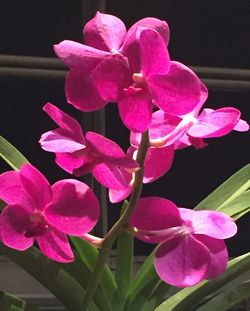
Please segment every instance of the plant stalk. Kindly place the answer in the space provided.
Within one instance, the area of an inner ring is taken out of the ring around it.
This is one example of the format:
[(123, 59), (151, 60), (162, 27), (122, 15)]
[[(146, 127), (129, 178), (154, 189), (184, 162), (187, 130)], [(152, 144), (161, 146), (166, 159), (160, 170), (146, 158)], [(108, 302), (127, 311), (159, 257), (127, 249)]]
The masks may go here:
[(141, 195), (143, 183), (143, 178), (144, 164), (147, 151), (149, 146), (149, 142), (148, 131), (146, 131), (142, 136), (136, 159), (137, 163), (138, 161), (139, 169), (135, 173), (135, 177), (132, 194), (131, 195), (128, 206), (117, 222), (116, 222), (103, 239), (101, 247), (93, 273), (88, 285), (85, 295), (83, 298), (81, 306), (83, 311), (87, 311), (89, 305), (97, 287), (104, 267), (109, 257), (109, 253), (112, 246), (119, 234), (128, 223), (129, 219), (133, 212), (137, 202)]

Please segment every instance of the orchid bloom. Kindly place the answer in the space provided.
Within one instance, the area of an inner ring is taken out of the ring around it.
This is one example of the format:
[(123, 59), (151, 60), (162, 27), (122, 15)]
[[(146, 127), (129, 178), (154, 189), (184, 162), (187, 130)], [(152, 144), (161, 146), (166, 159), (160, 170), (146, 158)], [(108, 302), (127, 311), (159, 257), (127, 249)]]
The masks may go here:
[(184, 208), (178, 208), (174, 203), (169, 200), (157, 197), (146, 197), (139, 200), (135, 210), (129, 222), (131, 228), (137, 238), (149, 243), (159, 243), (155, 256), (154, 264), (159, 277), (164, 281), (176, 287), (186, 287), (195, 285), (205, 279), (214, 279), (223, 273), (226, 269), (228, 258), (227, 248), (223, 240), (231, 237), (236, 234), (237, 229), (236, 225), (230, 217), (221, 212), (205, 210), (203, 211), (196, 211)]
[(127, 185), (127, 180), (120, 172), (120, 168), (129, 173), (137, 169), (137, 162), (123, 152), (123, 150), (114, 142), (97, 133), (89, 132), (84, 136), (80, 125), (76, 120), (55, 106), (47, 102), (43, 109), (57, 124), (59, 128), (53, 130), (45, 133), (41, 136), (40, 143), (43, 149), (56, 154), (56, 163), (66, 171), (72, 174), (79, 176), (89, 172), (92, 172), (95, 178), (106, 187), (119, 188)]
[[(215, 110), (206, 108), (199, 114), (201, 108), (207, 99), (208, 93), (207, 89), (203, 85), (203, 94), (200, 101), (192, 112), (184, 115), (176, 116), (172, 116), (161, 110), (155, 111), (152, 117), (152, 121), (149, 127), (149, 131), (150, 145), (157, 148), (169, 146), (174, 144), (176, 149), (180, 149), (188, 146), (193, 145), (197, 148), (201, 148), (207, 145), (203, 140), (205, 138), (211, 138), (225, 136), (233, 130), (243, 132), (249, 130), (249, 126), (246, 121), (240, 119), (241, 114), (239, 110), (232, 107), (226, 107)], [(141, 137), (141, 133), (131, 132), (130, 139), (132, 145), (136, 147), (139, 145)]]
[(145, 18), (134, 24), (127, 32), (123, 22), (114, 16), (98, 12), (94, 18), (86, 24), (83, 31), (86, 45), (67, 40), (55, 45), (55, 51), (57, 55), (70, 69), (66, 82), (66, 92), (67, 100), (77, 108), (84, 111), (91, 111), (99, 109), (109, 102), (117, 102), (120, 115), (123, 122), (129, 129), (138, 132), (144, 132), (148, 127), (151, 121), (152, 111), (155, 105), (171, 115), (178, 115), (188, 113), (195, 108), (196, 104), (200, 99), (202, 90), (202, 84), (198, 77), (187, 67), (180, 63), (170, 61), (167, 46), (169, 39), (169, 29), (166, 22), (153, 18)]
[(70, 262), (75, 259), (66, 235), (81, 236), (91, 230), (97, 222), (99, 215), (99, 204), (97, 198), (89, 187), (83, 183), (73, 179), (61, 180), (50, 186), (46, 178), (35, 168), (29, 164), (24, 164), (19, 171), (8, 171), (0, 175), (0, 198), (5, 201), (7, 205), (0, 215), (0, 231), (1, 241), (7, 246), (17, 250), (23, 251), (27, 249), (36, 241), (38, 244), (42, 253), (49, 258), (59, 262)]

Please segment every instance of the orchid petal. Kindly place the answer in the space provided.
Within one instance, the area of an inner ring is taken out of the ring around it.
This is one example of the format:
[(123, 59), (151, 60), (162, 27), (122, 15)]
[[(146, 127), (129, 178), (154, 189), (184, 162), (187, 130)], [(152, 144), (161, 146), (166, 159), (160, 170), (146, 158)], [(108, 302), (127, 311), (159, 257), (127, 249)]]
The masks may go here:
[(135, 210), (129, 221), (130, 226), (138, 228), (138, 230), (142, 229), (143, 230), (150, 230), (148, 231), (160, 230), (180, 226), (182, 224), (178, 208), (174, 203), (169, 200), (158, 197), (146, 197), (138, 200)]
[(97, 12), (94, 18), (87, 23), (84, 28), (84, 35), (85, 43), (95, 48), (111, 52), (115, 50), (119, 51), (119, 49), (122, 44), (126, 34), (126, 28), (123, 22), (118, 18), (112, 15), (107, 14), (103, 14), (99, 12)]
[(106, 103), (100, 96), (91, 81), (88, 73), (84, 73), (80, 71), (76, 70), (70, 70), (66, 77), (66, 93), (67, 101), (79, 110), (88, 112), (93, 111), (100, 109), (106, 105)]
[(241, 119), (240, 119), (234, 128), (234, 130), (241, 132), (244, 132), (249, 130), (249, 124), (245, 121)]
[(84, 135), (83, 137), (82, 129), (78, 121), (54, 105), (50, 103), (46, 103), (48, 104), (44, 105), (43, 109), (50, 117), (60, 128), (65, 130), (70, 133), (72, 138), (76, 138), (74, 139), (79, 142), (84, 144)]
[(87, 147), (90, 152), (96, 155), (101, 158), (101, 160), (112, 164), (121, 166), (125, 168), (132, 169), (134, 169), (138, 167), (137, 162), (124, 153), (120, 146), (111, 140), (110, 140), (99, 134), (92, 132), (87, 132), (86, 135)]
[(152, 101), (148, 96), (142, 89), (133, 94), (129, 94), (125, 93), (123, 97), (119, 100), (118, 105), (119, 113), (122, 120), (126, 127), (131, 130), (137, 132), (142, 132), (146, 131), (149, 126), (151, 121), (152, 111)]
[(77, 153), (73, 154), (63, 153), (58, 153), (56, 154), (56, 158), (55, 160), (57, 164), (67, 172), (73, 174), (74, 174), (74, 170), (79, 169), (84, 164), (84, 160), (83, 157), (77, 156)]
[(127, 64), (126, 60), (120, 56), (115, 56), (117, 57), (107, 58), (104, 60), (95, 68), (91, 74), (91, 78), (99, 94), (104, 101), (109, 102), (116, 102), (119, 97), (121, 92), (124, 88), (128, 88), (132, 81), (131, 79), (132, 75)]
[(29, 214), (26, 209), (22, 207), (17, 205), (7, 206), (1, 214), (0, 219), (1, 241), (7, 246), (17, 250), (23, 251), (30, 247), (33, 243), (33, 237), (25, 237), (26, 229), (29, 224)]
[(37, 237), (37, 241), (41, 251), (44, 255), (53, 260), (60, 262), (72, 262), (74, 259), (74, 255), (71, 248), (68, 240), (66, 235), (63, 233), (59, 231), (54, 228), (48, 228), (50, 229), (46, 230), (42, 236)]
[(164, 21), (160, 20), (156, 18), (151, 17), (147, 17), (138, 21), (134, 24), (131, 27), (127, 32), (126, 38), (125, 40), (135, 31), (137, 27), (149, 28), (154, 30), (158, 32), (159, 34), (163, 39), (166, 45), (168, 45), (170, 34), (169, 28), (167, 23)]
[(65, 40), (60, 43), (54, 46), (54, 50), (56, 54), (66, 66), (72, 69), (86, 73), (96, 67), (100, 61), (110, 54), (108, 53), (83, 44), (69, 40)]
[(61, 231), (68, 234), (77, 236), (90, 231), (95, 225), (99, 216), (99, 204), (97, 199), (91, 189), (85, 184), (76, 180), (67, 179), (57, 182), (52, 186), (53, 198), (52, 202), (45, 211), (44, 214), (49, 224)]
[(170, 68), (169, 72), (165, 75), (153, 75), (148, 78), (148, 82), (152, 92), (155, 100), (155, 104), (161, 109), (167, 113), (173, 115), (179, 115), (186, 114), (190, 112), (195, 109), (197, 105), (199, 105), (202, 97), (204, 97), (204, 88), (199, 78), (195, 74), (192, 70), (180, 63), (176, 62), (170, 62)]
[(216, 137), (220, 137), (225, 135), (232, 131), (237, 124), (240, 118), (240, 111), (234, 108), (226, 107), (227, 108), (222, 108), (209, 113), (202, 116), (198, 117), (198, 122), (193, 125), (188, 131), (188, 135), (195, 137), (207, 138)]
[(212, 237), (212, 238), (223, 239), (229, 238), (235, 235), (237, 231), (237, 227), (232, 218), (225, 214), (221, 212), (204, 210), (200, 211), (195, 211), (183, 208), (179, 209), (181, 217), (184, 221), (190, 222), (191, 220), (193, 232), (195, 234), (203, 234)]
[(5, 202), (10, 205), (14, 205), (14, 204), (22, 206), (28, 209), (28, 210), (32, 210), (35, 209), (35, 204), (33, 198), (28, 194), (23, 185), (20, 178), (20, 172), (16, 171), (8, 171), (6, 172), (1, 174), (0, 177), (0, 198)]
[(20, 170), (20, 178), (23, 185), (23, 186), (27, 192), (33, 199), (35, 203), (34, 209), (38, 209), (43, 210), (47, 204), (51, 201), (51, 197), (52, 197), (50, 185), (46, 178), (34, 167), (30, 164), (27, 163), (22, 166)]
[(50, 152), (61, 153), (73, 153), (73, 152), (81, 150), (85, 148), (85, 144), (79, 143), (67, 135), (68, 133), (64, 130), (59, 128), (59, 129), (54, 130), (50, 131), (47, 132), (42, 135), (39, 141), (41, 145), (42, 149), (43, 149)]
[(118, 203), (124, 200), (131, 194), (132, 190), (132, 186), (130, 184), (128, 187), (117, 189), (119, 190), (113, 189), (109, 189), (109, 199), (111, 203)]
[(178, 287), (186, 287), (195, 285), (205, 279), (210, 267), (211, 262), (211, 258), (210, 253), (207, 247), (197, 240), (188, 234), (187, 236), (183, 237), (179, 237), (171, 239), (160, 245), (156, 253), (155, 260), (155, 265), (156, 271), (161, 279), (171, 285)]
[(172, 144), (172, 146), (161, 148), (149, 148), (146, 155), (144, 172), (143, 183), (149, 183), (154, 181), (164, 175), (171, 167), (173, 162), (174, 156), (174, 147)]
[(108, 188), (115, 189), (113, 190), (118, 190), (120, 189), (128, 186), (132, 176), (133, 175), (118, 167), (117, 166), (105, 163), (101, 163), (103, 164), (98, 164), (93, 168), (92, 172), (95, 178), (103, 185)]
[(209, 249), (211, 257), (211, 263), (210, 268), (207, 275), (206, 274), (206, 279), (212, 279), (216, 278), (222, 274), (223, 273), (224, 273), (227, 267), (228, 258), (228, 254), (226, 246), (224, 241), (222, 240), (212, 238), (208, 236), (202, 235), (193, 235), (193, 236), (206, 246)]

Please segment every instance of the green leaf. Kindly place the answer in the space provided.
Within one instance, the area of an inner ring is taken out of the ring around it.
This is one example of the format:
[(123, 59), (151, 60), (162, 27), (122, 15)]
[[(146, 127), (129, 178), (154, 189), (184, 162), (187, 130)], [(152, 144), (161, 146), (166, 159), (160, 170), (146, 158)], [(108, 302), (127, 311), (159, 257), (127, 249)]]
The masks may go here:
[(246, 281), (233, 287), (215, 296), (203, 305), (196, 310), (198, 311), (207, 311), (216, 310), (225, 311), (233, 307), (238, 303), (250, 297), (250, 280)]
[[(119, 234), (117, 241), (116, 248), (116, 280), (118, 295), (120, 302), (122, 308), (128, 295), (129, 286), (130, 287), (133, 274), (133, 262), (134, 258), (133, 256), (134, 244), (134, 240), (133, 236), (129, 233), (124, 230)], [(128, 203), (125, 200), (124, 205), (124, 209), (126, 208)]]
[[(74, 277), (86, 288), (91, 273), (93, 272), (95, 265), (97, 259), (98, 253), (97, 249), (95, 248), (87, 242), (80, 238), (75, 237), (71, 237), (71, 240), (77, 251), (80, 256), (76, 257), (75, 265), (78, 271)], [(98, 306), (102, 310), (108, 310), (112, 309), (112, 303), (115, 298), (117, 287), (113, 276), (110, 270), (107, 265), (105, 265), (98, 288), (94, 296), (94, 300)], [(81, 274), (81, 270), (84, 265), (85, 267), (85, 272)], [(89, 277), (87, 279), (85, 273), (89, 273)]]
[(0, 155), (6, 163), (7, 162), (14, 170), (18, 170), (23, 164), (28, 163), (28, 161), (13, 145), (4, 138), (1, 135), (0, 137)]
[(213, 294), (219, 289), (250, 269), (250, 252), (230, 261), (227, 271), (221, 276), (215, 280), (211, 281), (204, 281), (199, 284), (195, 286), (183, 289), (174, 295), (169, 298), (158, 307), (154, 311), (179, 311), (194, 310), (196, 305), (203, 299), (209, 295)]
[[(233, 204), (234, 200), (235, 200), (250, 187), (250, 163), (237, 172), (227, 180), (220, 186), (209, 195), (201, 202), (196, 206), (195, 210), (202, 210), (207, 209), (224, 211), (228, 205)], [(243, 205), (242, 209), (246, 208)], [(241, 209), (241, 206), (237, 206)]]
[(134, 302), (136, 299), (137, 301), (138, 302), (134, 303), (139, 305), (139, 301), (143, 299), (145, 299), (145, 295), (149, 295), (152, 291), (155, 286), (158, 282), (159, 278), (155, 271), (154, 264), (154, 259), (155, 251), (153, 251), (147, 258), (137, 273), (130, 287), (128, 292), (128, 296), (126, 300), (126, 310), (130, 310), (131, 306)]
[[(64, 266), (50, 260), (41, 254), (39, 250), (34, 247), (30, 248), (24, 252), (17, 251), (9, 248), (0, 243), (0, 252), (11, 259), (14, 262), (30, 274), (37, 280), (52, 292), (62, 303), (69, 311), (81, 311), (81, 300), (84, 294), (83, 288), (62, 268)], [(98, 310), (94, 304), (92, 303), (90, 310), (96, 311)]]

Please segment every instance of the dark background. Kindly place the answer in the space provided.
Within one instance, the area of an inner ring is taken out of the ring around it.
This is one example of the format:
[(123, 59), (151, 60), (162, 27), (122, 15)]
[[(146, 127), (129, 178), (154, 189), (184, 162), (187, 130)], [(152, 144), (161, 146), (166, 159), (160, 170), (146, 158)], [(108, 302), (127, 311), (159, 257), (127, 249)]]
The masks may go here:
[[(243, 0), (219, 0), (215, 1), (191, 0), (106, 0), (106, 12), (120, 17), (128, 27), (140, 18), (151, 16), (166, 20), (169, 24), (171, 32), (171, 38), (169, 47), (171, 58), (187, 65), (250, 69), (250, 46), (249, 42), (250, 26), (250, 2)], [(42, 111), (42, 106), (49, 100), (80, 120), (82, 115), (66, 103), (64, 93), (64, 82), (40, 81), (29, 79), (0, 79), (1, 98), (0, 111), (0, 134), (9, 140), (37, 167), (53, 182), (69, 176), (53, 163), (53, 155), (42, 151), (37, 142), (42, 133), (55, 126)], [(82, 10), (91, 2), (74, 0), (14, 1), (9, 0), (2, 4), (0, 12), (0, 54), (5, 54), (49, 57), (54, 56), (52, 45), (66, 39), (82, 41), (83, 17), (91, 14)], [(190, 148), (177, 152), (173, 166), (169, 173), (157, 182), (145, 186), (144, 195), (159, 195), (170, 199), (180, 206), (192, 208), (214, 189), (235, 172), (249, 162), (249, 134), (235, 132), (225, 137), (212, 140), (207, 148), (197, 151)], [(233, 106), (241, 110), (244, 118), (249, 121), (250, 92), (232, 92), (212, 91), (205, 106), (213, 108)], [(115, 105), (109, 105), (106, 110), (107, 128), (107, 136), (115, 140), (125, 148), (128, 146), (128, 132), (120, 123)], [(245, 216), (239, 223), (239, 234), (229, 241), (231, 255), (234, 256), (249, 250), (249, 216)], [(119, 207), (109, 206), (110, 225), (118, 217)], [(140, 244), (138, 253), (143, 254), (148, 248)], [(1, 171), (8, 169), (7, 165), (1, 163)]]

